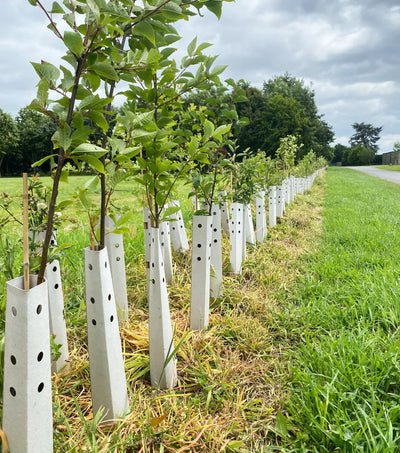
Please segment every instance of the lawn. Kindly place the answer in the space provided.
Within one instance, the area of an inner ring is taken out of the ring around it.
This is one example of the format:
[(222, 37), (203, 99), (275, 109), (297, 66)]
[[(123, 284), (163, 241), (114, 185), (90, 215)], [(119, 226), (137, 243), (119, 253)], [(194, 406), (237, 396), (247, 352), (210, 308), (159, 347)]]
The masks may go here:
[(301, 273), (295, 293), (280, 315), (284, 319), (279, 328), (290, 330), (293, 343), (289, 348), (291, 357), (291, 377), (288, 383), (291, 389), (286, 405), (288, 419), (282, 420), (284, 443), (290, 450), (328, 452), (335, 451), (398, 452), (400, 440), (400, 341), (399, 337), (400, 319), (399, 290), (400, 266), (400, 237), (399, 232), (400, 186), (345, 169), (332, 169), (328, 171), (326, 198), (324, 204), (323, 231), (320, 249), (308, 257), (301, 267)]
[(394, 171), (400, 171), (400, 165), (378, 165), (380, 166), (376, 166), (376, 168), (385, 170)]

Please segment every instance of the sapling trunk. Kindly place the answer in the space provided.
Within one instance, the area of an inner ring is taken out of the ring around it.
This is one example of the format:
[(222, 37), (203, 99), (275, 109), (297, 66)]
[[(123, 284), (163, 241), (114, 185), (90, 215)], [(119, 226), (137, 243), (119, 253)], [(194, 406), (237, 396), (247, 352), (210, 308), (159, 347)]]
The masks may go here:
[(27, 173), (23, 173), (23, 266), (24, 286), (24, 290), (29, 290), (29, 236), (29, 228), (28, 221), (29, 223), (28, 212), (28, 178)]

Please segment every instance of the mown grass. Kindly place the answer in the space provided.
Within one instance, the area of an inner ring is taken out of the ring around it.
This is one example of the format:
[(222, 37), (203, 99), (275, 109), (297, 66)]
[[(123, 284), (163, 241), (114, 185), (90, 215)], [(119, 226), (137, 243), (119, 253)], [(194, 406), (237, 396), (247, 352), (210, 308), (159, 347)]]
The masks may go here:
[[(151, 387), (149, 378), (148, 325), (143, 242), (141, 228), (140, 198), (134, 202), (138, 207), (138, 225), (136, 230), (132, 222), (131, 233), (125, 238), (130, 317), (121, 329), (127, 379), (132, 405), (127, 417), (114, 426), (98, 427), (91, 409), (90, 386), (84, 307), (83, 254), (79, 250), (88, 243), (83, 216), (66, 212), (58, 236), (75, 244), (61, 258), (71, 359), (70, 368), (53, 378), (54, 431), (55, 451), (60, 452), (215, 452), (267, 452), (279, 439), (275, 426), (276, 416), (283, 410), (282, 401), (287, 391), (284, 387), (287, 381), (287, 345), (298, 340), (294, 332), (281, 323), (280, 309), (289, 298), (299, 277), (299, 264), (318, 244), (321, 221), (321, 206), (325, 186), (320, 182), (307, 194), (297, 198), (281, 223), (269, 231), (268, 239), (261, 245), (250, 251), (240, 276), (229, 275), (229, 239), (224, 236), (224, 297), (211, 301), (210, 327), (204, 332), (190, 332), (189, 327), (190, 285), (190, 258), (188, 254), (174, 256), (175, 276), (169, 291), (172, 321), (175, 332), (175, 343), (182, 342), (178, 352), (178, 387), (168, 392)], [(190, 231), (190, 202), (180, 195), (188, 231)]]
[(400, 279), (400, 186), (350, 170), (333, 168), (328, 171), (321, 246), (303, 264), (293, 297), (279, 314), (278, 329), (292, 332), (293, 345), (287, 346), (291, 356), (291, 377), (287, 382), (290, 390), (285, 407), (285, 417), (279, 416), (280, 449), (284, 451), (319, 452), (400, 452), (400, 306), (399, 301)]
[(400, 171), (400, 165), (380, 165), (375, 168), (381, 169), (393, 171)]

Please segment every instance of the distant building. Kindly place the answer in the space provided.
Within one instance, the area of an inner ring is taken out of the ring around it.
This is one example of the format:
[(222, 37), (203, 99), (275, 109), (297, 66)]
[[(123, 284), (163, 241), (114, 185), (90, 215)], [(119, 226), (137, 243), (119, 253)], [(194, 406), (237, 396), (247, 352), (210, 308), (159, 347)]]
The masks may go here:
[(385, 165), (400, 165), (400, 151), (395, 151), (393, 152), (383, 153), (382, 156), (382, 164)]

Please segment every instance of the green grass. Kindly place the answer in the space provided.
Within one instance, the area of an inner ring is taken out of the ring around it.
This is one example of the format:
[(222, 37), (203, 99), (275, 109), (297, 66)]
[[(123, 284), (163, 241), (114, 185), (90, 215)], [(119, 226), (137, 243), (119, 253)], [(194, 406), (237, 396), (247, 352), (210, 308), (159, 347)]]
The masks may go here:
[(376, 166), (376, 168), (385, 170), (396, 171), (400, 171), (400, 165), (378, 165), (380, 166)]
[(292, 332), (294, 347), (291, 347), (291, 377), (289, 381), (291, 396), (286, 402), (287, 419), (281, 422), (282, 445), (285, 451), (318, 452), (340, 451), (345, 452), (397, 452), (400, 447), (400, 306), (399, 302), (400, 252), (400, 186), (348, 170), (331, 168), (328, 173), (323, 222), (323, 234), (320, 248), (304, 262), (295, 293), (290, 302), (279, 315), (280, 330), (284, 328)]

